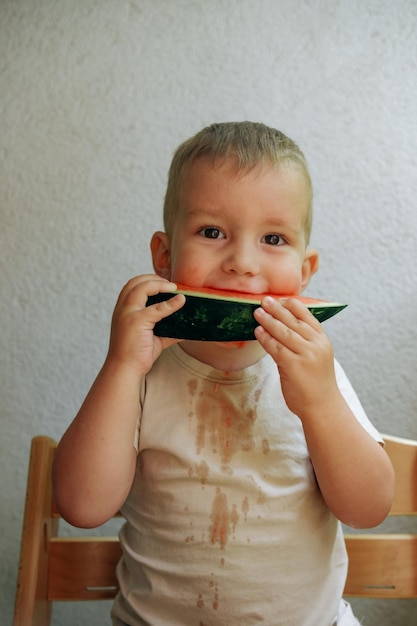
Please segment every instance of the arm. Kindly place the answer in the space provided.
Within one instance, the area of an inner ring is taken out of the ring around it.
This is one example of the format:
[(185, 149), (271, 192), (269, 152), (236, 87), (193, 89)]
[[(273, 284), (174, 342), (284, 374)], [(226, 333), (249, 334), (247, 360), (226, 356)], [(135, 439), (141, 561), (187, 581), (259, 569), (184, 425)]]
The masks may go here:
[(105, 362), (78, 413), (58, 445), (54, 461), (53, 472), (54, 493), (58, 509), (65, 519), (76, 526), (92, 527), (102, 524), (115, 514), (126, 498), (133, 480), (136, 463), (136, 452), (133, 445), (140, 401), (139, 397), (141, 382), (162, 350), (174, 341), (155, 337), (152, 331), (156, 322), (180, 308), (185, 300), (183, 296), (177, 296), (166, 301), (146, 308), (146, 302), (149, 295), (171, 291), (176, 287), (172, 283), (153, 275), (138, 276), (128, 282), (120, 294), (113, 316), (109, 350)]
[(372, 527), (383, 521), (391, 506), (394, 488), (394, 472), (389, 459), (382, 447), (370, 436), (356, 419), (339, 390), (336, 380), (332, 346), (321, 326), (304, 306), (296, 300), (288, 300), (285, 305), (267, 297), (254, 315), (260, 325), (255, 332), (257, 338), (265, 349), (272, 355), (279, 369), (283, 394), (289, 409), (299, 417), (302, 423), (310, 455), (320, 489), (329, 508), (340, 521), (354, 527)]

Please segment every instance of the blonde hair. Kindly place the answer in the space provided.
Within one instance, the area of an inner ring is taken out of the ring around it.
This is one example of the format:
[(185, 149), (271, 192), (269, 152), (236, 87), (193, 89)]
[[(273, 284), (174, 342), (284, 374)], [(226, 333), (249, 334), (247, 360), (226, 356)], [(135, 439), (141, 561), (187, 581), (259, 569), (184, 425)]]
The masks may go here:
[(307, 243), (310, 236), (312, 221), (312, 184), (306, 160), (301, 150), (295, 142), (278, 130), (260, 123), (246, 122), (237, 122), (215, 123), (203, 129), (180, 145), (175, 152), (170, 167), (164, 205), (164, 227), (169, 236), (172, 232), (174, 221), (179, 209), (181, 192), (186, 179), (187, 170), (196, 159), (203, 158), (209, 158), (214, 162), (220, 159), (233, 159), (238, 170), (248, 170), (259, 164), (266, 163), (277, 165), (283, 162), (294, 164), (300, 168), (305, 177), (309, 192), (309, 203), (305, 227)]

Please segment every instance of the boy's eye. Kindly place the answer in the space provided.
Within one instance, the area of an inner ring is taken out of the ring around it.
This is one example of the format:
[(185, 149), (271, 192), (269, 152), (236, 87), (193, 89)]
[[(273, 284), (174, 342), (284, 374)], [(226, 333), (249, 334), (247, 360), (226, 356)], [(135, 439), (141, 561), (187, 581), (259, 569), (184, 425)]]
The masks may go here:
[(264, 244), (265, 243), (269, 245), (276, 246), (282, 245), (286, 242), (285, 241), (282, 236), (279, 235), (274, 233), (272, 233), (264, 236), (262, 240)]
[(221, 231), (221, 230), (215, 227), (206, 227), (202, 229), (199, 232), (203, 237), (213, 239), (217, 239), (224, 238), (224, 234)]

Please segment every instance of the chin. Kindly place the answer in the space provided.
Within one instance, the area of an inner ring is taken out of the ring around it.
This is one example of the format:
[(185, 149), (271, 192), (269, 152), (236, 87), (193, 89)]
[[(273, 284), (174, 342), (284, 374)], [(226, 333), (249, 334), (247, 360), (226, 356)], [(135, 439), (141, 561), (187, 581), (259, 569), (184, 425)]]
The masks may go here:
[(254, 341), (240, 341), (218, 342), (213, 342), (215, 345), (226, 349), (242, 349), (247, 346), (249, 345), (253, 345), (253, 343), (257, 340), (252, 340)]

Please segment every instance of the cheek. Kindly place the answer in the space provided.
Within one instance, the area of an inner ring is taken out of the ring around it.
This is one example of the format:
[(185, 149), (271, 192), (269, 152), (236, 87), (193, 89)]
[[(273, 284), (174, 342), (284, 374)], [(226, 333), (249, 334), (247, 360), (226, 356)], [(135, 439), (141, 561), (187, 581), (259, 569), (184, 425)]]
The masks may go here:
[(200, 255), (184, 254), (176, 256), (171, 259), (171, 280), (190, 285), (200, 285), (200, 276), (205, 272), (206, 268), (204, 260)]
[(269, 284), (271, 293), (292, 294), (297, 294), (301, 291), (302, 275), (302, 269), (300, 263), (296, 263), (288, 261), (278, 264), (276, 267), (269, 265)]

